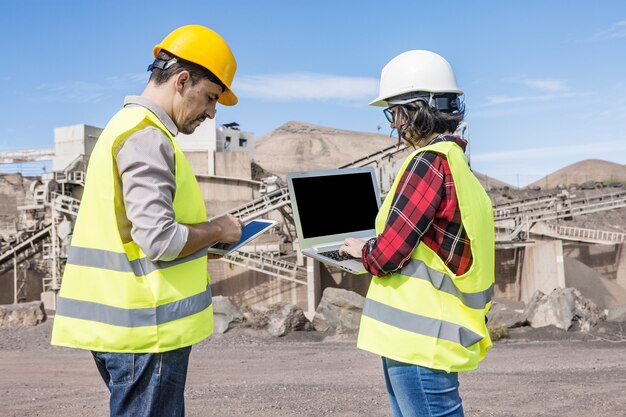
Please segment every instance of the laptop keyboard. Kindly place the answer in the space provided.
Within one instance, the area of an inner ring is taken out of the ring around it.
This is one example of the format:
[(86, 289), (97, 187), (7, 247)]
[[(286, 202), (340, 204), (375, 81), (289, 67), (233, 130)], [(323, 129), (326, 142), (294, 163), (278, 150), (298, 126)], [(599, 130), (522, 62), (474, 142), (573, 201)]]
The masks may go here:
[(357, 259), (347, 254), (340, 254), (338, 250), (334, 250), (332, 251), (322, 252), (318, 252), (318, 254), (329, 258), (337, 261), (341, 261), (353, 259)]

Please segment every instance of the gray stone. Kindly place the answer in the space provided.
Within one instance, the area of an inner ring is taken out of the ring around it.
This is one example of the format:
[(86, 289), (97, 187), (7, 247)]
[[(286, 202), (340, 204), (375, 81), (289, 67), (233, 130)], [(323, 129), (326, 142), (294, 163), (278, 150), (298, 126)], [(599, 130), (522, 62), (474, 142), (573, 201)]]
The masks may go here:
[(327, 287), (324, 291), (321, 301), (316, 310), (313, 320), (313, 325), (316, 330), (323, 331), (331, 330), (340, 333), (350, 333), (358, 331), (365, 298), (355, 292), (337, 288)]
[(626, 304), (622, 304), (624, 305), (615, 306), (608, 309), (607, 320), (607, 321), (612, 322), (626, 322)]
[(34, 326), (43, 322), (46, 320), (46, 314), (43, 306), (43, 302), (39, 301), (31, 301), (33, 302), (7, 305), (0, 305), (0, 328), (6, 327), (29, 326)]
[(279, 302), (268, 306), (260, 305), (256, 305), (252, 306), (252, 314), (246, 316), (250, 322), (252, 327), (257, 328), (264, 328), (273, 336), (278, 337), (283, 336), (292, 331), (307, 330), (311, 330), (311, 324), (304, 314), (301, 308), (296, 305), (283, 303)]
[(574, 315), (574, 294), (570, 291), (554, 294), (559, 290), (554, 290), (549, 297), (538, 290), (534, 295), (529, 303), (527, 311), (527, 317), (531, 327), (536, 328), (552, 325), (567, 331), (571, 326)]
[(527, 318), (523, 311), (518, 311), (509, 307), (508, 305), (493, 301), (491, 308), (487, 315), (489, 326), (503, 326), (510, 328), (520, 327), (527, 324)]
[(572, 289), (575, 294), (575, 320), (579, 322), (581, 331), (587, 332), (599, 322), (606, 320), (606, 310), (601, 309), (592, 301), (584, 296), (576, 289)]
[(531, 326), (535, 328), (553, 325), (564, 330), (570, 329), (575, 321), (579, 323), (581, 331), (588, 331), (600, 321), (605, 319), (604, 312), (597, 307), (592, 301), (582, 296), (580, 292), (574, 288), (560, 288), (554, 290), (550, 295), (546, 295), (539, 291), (536, 292), (531, 299), (525, 311), (526, 316)]
[(214, 333), (219, 334), (223, 334), (243, 321), (244, 316), (241, 311), (236, 307), (228, 297), (220, 296), (214, 296), (212, 299), (214, 314)]

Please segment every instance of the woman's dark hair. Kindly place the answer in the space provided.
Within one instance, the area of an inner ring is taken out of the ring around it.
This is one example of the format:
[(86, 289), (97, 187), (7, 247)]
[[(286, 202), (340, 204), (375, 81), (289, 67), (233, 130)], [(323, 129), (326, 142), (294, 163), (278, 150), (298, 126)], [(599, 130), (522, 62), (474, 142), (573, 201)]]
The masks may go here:
[[(148, 69), (152, 72), (149, 81), (153, 81), (156, 85), (160, 85), (164, 83), (172, 77), (185, 70), (189, 72), (191, 77), (192, 85), (195, 85), (200, 79), (207, 79), (212, 82), (219, 85), (224, 92), (226, 86), (210, 71), (204, 67), (178, 57), (163, 50), (161, 50), (158, 54), (155, 60), (155, 64), (151, 65)], [(171, 65), (165, 65), (165, 69), (159, 68), (156, 64), (157, 62), (166, 63), (175, 58), (176, 62)]]
[(463, 106), (458, 110), (453, 112), (438, 110), (430, 106), (425, 102), (420, 100), (397, 106), (396, 125), (400, 138), (407, 140), (414, 145), (434, 133), (454, 132), (463, 120), (465, 112)]

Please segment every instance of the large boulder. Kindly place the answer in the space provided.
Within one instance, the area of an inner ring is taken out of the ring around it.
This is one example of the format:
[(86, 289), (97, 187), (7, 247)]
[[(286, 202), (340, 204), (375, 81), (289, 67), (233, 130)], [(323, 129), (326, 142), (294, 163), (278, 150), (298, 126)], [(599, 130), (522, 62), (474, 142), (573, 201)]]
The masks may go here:
[(521, 327), (527, 324), (527, 318), (523, 311), (520, 311), (512, 308), (504, 303), (493, 301), (490, 309), (487, 315), (489, 327), (496, 327), (503, 326), (509, 328)]
[(223, 334), (243, 321), (244, 317), (242, 313), (232, 301), (228, 297), (220, 296), (213, 296), (212, 300), (214, 315), (214, 333), (219, 334)]
[(46, 320), (46, 315), (42, 301), (34, 301), (25, 303), (6, 305), (0, 305), (0, 328), (6, 327), (29, 326), (34, 326), (43, 322)]
[(553, 290), (551, 294), (547, 295), (537, 290), (527, 305), (525, 313), (531, 326), (535, 328), (553, 325), (564, 330), (569, 330), (576, 321), (581, 331), (588, 331), (600, 321), (606, 319), (604, 311), (599, 308), (590, 300), (582, 296), (580, 292), (574, 288), (561, 288)]
[(330, 330), (339, 333), (350, 333), (358, 331), (365, 298), (355, 292), (337, 288), (327, 287), (324, 291), (321, 301), (316, 310), (313, 320), (313, 325), (317, 331), (326, 331)]
[(254, 328), (264, 328), (273, 336), (279, 337), (283, 336), (292, 331), (307, 330), (311, 330), (312, 327), (310, 322), (306, 317), (302, 309), (296, 305), (279, 302), (268, 306), (255, 304), (251, 309), (251, 313), (246, 315), (249, 325)]

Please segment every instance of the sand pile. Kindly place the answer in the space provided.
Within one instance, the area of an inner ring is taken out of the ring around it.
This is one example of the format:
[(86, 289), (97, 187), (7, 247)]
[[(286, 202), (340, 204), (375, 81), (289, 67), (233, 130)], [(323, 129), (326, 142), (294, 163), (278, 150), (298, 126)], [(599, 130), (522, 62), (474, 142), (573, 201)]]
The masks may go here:
[(284, 174), (288, 172), (323, 169), (333, 169), (390, 146), (396, 144), (397, 140), (384, 135), (356, 132), (323, 127), (305, 123), (292, 121), (287, 123), (256, 141), (255, 146), (255, 161), (266, 170), (278, 174)]
[[(295, 121), (290, 121), (256, 141), (254, 150), (255, 162), (264, 170), (283, 176), (288, 172), (324, 169), (333, 169), (347, 164), (386, 148), (397, 144), (397, 139), (384, 135), (336, 129)], [(486, 189), (494, 187), (500, 188), (510, 185), (475, 171), (476, 176)], [(404, 152), (397, 154), (394, 158), (393, 166), (397, 169), (399, 165), (414, 149), (410, 148)]]
[(583, 184), (588, 181), (619, 182), (626, 182), (626, 165), (624, 165), (602, 160), (590, 159), (585, 160), (566, 166), (529, 185), (532, 186), (539, 186), (545, 189), (555, 188), (559, 185)]
[(619, 305), (626, 304), (626, 290), (614, 281), (604, 278), (597, 272), (591, 268), (575, 259), (564, 257), (564, 263), (565, 281), (566, 287), (576, 288), (580, 291), (582, 295), (590, 299), (600, 308), (604, 309)]

